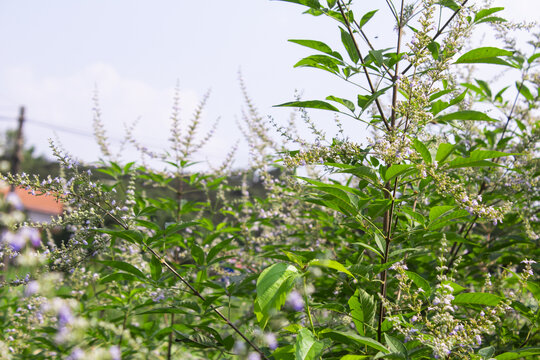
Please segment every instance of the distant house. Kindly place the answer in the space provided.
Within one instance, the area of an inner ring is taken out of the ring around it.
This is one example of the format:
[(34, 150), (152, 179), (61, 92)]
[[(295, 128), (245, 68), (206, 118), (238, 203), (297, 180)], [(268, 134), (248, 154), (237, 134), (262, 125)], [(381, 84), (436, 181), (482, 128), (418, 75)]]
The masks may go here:
[(46, 195), (32, 195), (29, 191), (22, 188), (15, 188), (14, 192), (10, 191), (10, 187), (0, 187), (0, 192), (14, 207), (27, 213), (28, 220), (32, 222), (50, 222), (52, 216), (53, 217), (62, 214), (63, 210), (63, 204), (55, 199), (54, 196)]

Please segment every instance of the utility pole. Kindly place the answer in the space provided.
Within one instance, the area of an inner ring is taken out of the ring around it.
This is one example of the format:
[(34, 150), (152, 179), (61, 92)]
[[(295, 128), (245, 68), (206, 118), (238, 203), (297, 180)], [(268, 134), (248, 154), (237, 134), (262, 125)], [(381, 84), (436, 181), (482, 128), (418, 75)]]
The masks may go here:
[[(23, 128), (25, 120), (25, 107), (21, 106), (19, 110), (18, 125), (17, 131), (16, 133), (14, 147), (11, 162), (11, 167), (10, 171), (13, 175), (17, 174), (20, 170), (20, 166), (22, 162), (23, 152)], [(15, 186), (11, 185), (10, 189), (11, 193), (15, 191)]]

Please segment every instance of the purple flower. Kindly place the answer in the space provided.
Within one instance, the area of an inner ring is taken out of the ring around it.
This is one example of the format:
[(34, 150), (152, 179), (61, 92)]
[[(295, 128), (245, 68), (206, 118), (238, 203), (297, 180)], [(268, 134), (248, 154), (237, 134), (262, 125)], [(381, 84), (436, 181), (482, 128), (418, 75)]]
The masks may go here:
[(117, 346), (111, 346), (109, 349), (109, 353), (111, 356), (112, 360), (121, 360), (121, 351), (119, 347)]
[(73, 316), (70, 308), (66, 305), (62, 305), (58, 310), (58, 319), (59, 327), (65, 327), (65, 326), (73, 321)]
[(301, 295), (297, 291), (293, 291), (288, 295), (286, 303), (295, 311), (302, 311), (304, 308), (304, 301)]
[(264, 337), (265, 340), (271, 350), (275, 350), (278, 346), (278, 343), (276, 337), (274, 333), (266, 333)]
[(259, 360), (261, 359), (259, 354), (255, 352), (251, 352), (248, 356), (247, 360)]
[(36, 281), (32, 281), (28, 283), (24, 291), (24, 295), (27, 297), (31, 296), (38, 292), (39, 290), (39, 283)]

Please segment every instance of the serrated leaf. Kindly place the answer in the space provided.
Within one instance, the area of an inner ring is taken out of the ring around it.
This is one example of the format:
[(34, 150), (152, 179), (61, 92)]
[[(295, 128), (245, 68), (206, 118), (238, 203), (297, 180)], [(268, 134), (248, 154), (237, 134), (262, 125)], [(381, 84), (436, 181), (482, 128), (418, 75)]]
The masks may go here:
[(334, 111), (339, 112), (339, 109), (338, 109), (332, 105), (326, 102), (318, 100), (312, 100), (308, 101), (299, 101), (289, 102), (273, 106), (276, 107), (289, 107), (310, 108), (317, 109)]
[[(266, 318), (269, 316), (272, 310), (279, 310), (285, 302), (287, 295), (292, 288), (296, 279), (299, 275), (297, 268), (292, 265), (284, 263), (276, 263), (265, 269), (259, 276), (256, 285), (256, 294), (257, 292), (256, 304), (259, 308), (260, 313)], [(263, 329), (266, 323), (263, 323), (262, 325)]]
[(393, 353), (398, 354), (403, 357), (406, 358), (408, 353), (406, 348), (403, 343), (396, 338), (389, 335), (385, 333), (384, 336), (389, 350)]
[(333, 269), (346, 274), (353, 278), (355, 278), (354, 276), (345, 266), (338, 262), (334, 260), (324, 259), (313, 259), (307, 264), (310, 266), (319, 266), (328, 268)]
[(316, 339), (309, 329), (303, 328), (298, 333), (295, 344), (295, 360), (312, 360), (319, 359), (321, 353), (324, 348), (324, 344)]
[(503, 300), (500, 297), (493, 294), (487, 293), (463, 293), (456, 295), (452, 303), (455, 304), (471, 304), (476, 305), (495, 306)]
[(366, 336), (368, 331), (371, 327), (375, 317), (376, 309), (376, 305), (374, 299), (374, 297), (370, 295), (362, 289), (357, 289), (354, 294), (349, 300), (348, 304), (351, 311), (350, 314), (358, 332), (362, 336)]

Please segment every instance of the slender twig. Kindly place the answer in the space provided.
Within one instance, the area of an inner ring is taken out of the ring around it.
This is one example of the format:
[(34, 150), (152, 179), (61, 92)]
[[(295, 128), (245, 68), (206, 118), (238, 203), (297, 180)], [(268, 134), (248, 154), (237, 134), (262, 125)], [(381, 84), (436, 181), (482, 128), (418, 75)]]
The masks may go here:
[(308, 318), (313, 334), (316, 334), (314, 327), (314, 325), (310, 310), (309, 304), (309, 300), (307, 290), (306, 280), (304, 276), (303, 280), (304, 294), (305, 303), (306, 307), (306, 311)]
[[(167, 360), (171, 360), (173, 339), (173, 332), (172, 330), (169, 334), (168, 339), (167, 358)], [(174, 313), (171, 314), (171, 319), (170, 324), (171, 328), (173, 327), (174, 323)]]
[[(355, 38), (347, 16), (344, 12), (340, 0), (337, 3), (343, 18), (348, 31), (358, 55), (362, 65), (362, 67), (369, 85), (372, 96), (376, 92), (374, 87), (370, 76), (365, 65), (365, 62)], [(384, 114), (384, 112), (378, 98), (376, 98), (375, 101), (377, 107), (380, 115), (384, 123), (386, 128), (390, 131), (390, 126)]]
[[(459, 8), (456, 10), (454, 12), (451, 16), (446, 22), (437, 32), (430, 41), (435, 41), (444, 31), (449, 24), (451, 23), (454, 18), (466, 4), (469, 0), (464, 0), (461, 4)], [(402, 75), (405, 75), (412, 66), (412, 64), (410, 64), (402, 71)]]
[[(397, 177), (394, 182), (390, 209), (385, 214), (383, 220), (383, 229), (385, 233), (385, 248), (384, 257), (381, 261), (381, 264), (385, 264), (388, 260), (389, 256), (389, 250), (391, 239), (392, 220), (395, 203), (395, 196), (397, 188), (398, 180)], [(382, 325), (384, 321), (385, 314), (384, 301), (386, 299), (388, 272), (386, 268), (381, 275), (381, 290), (380, 288), (381, 301), (379, 307), (379, 313), (377, 333), (378, 342), (382, 340)], [(385, 186), (386, 190), (384, 193), (386, 199), (390, 196), (390, 185), (389, 183)]]

